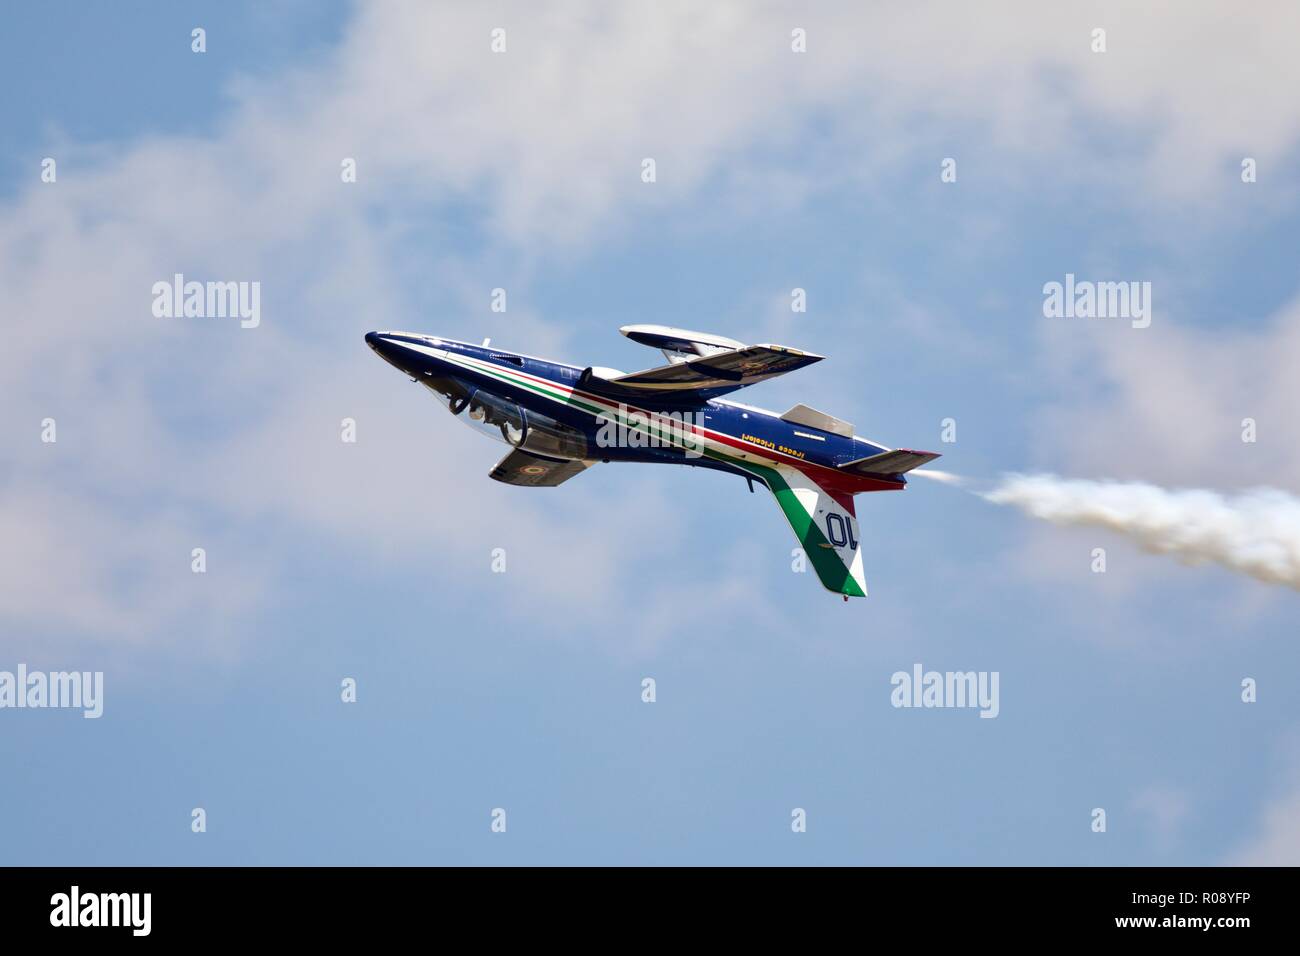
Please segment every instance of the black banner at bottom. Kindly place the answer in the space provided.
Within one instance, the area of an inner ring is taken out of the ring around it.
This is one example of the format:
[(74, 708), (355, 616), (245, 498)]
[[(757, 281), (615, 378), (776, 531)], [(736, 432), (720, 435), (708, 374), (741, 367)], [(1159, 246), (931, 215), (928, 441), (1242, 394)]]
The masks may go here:
[(769, 944), (789, 933), (798, 942), (850, 932), (853, 938), (887, 938), (891, 932), (920, 933), (929, 940), (1106, 937), (1180, 942), (1199, 937), (1225, 944), (1257, 930), (1283, 932), (1288, 924), (1296, 871), (1288, 869), (1122, 869), (984, 868), (947, 869), (743, 869), (139, 868), (0, 868), (0, 915), (7, 939), (76, 937), (79, 943), (141, 939), (214, 942), (275, 939), (372, 942), (467, 929), (499, 941), (515, 937), (537, 943), (549, 938), (678, 939), (724, 934), (733, 942), (753, 937)]

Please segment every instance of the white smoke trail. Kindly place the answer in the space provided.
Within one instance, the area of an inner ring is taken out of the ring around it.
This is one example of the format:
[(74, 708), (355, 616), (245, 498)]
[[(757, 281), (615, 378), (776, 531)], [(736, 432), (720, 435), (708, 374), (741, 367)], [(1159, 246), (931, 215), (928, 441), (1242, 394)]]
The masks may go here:
[(1213, 562), (1271, 584), (1284, 584), (1300, 591), (1300, 499), (1277, 489), (1262, 488), (1231, 496), (1205, 490), (1170, 490), (1144, 483), (1068, 480), (1049, 474), (1027, 475), (1006, 475), (997, 487), (981, 496), (994, 503), (1014, 505), (1027, 514), (1059, 524), (1103, 527), (1126, 535), (1148, 552), (1172, 555), (1188, 565)]
[(965, 484), (965, 479), (962, 477), (953, 473), (934, 469), (914, 469), (909, 473), (909, 477), (914, 475), (945, 483), (959, 486)]

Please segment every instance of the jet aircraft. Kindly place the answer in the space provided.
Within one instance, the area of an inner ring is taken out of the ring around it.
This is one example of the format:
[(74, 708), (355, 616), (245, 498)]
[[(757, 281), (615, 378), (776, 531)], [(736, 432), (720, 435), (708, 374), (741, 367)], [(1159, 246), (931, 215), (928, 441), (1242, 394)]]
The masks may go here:
[(629, 325), (619, 331), (632, 340), (662, 351), (669, 364), (630, 374), (603, 367), (570, 365), (477, 344), (427, 334), (386, 331), (368, 332), (364, 340), (380, 357), (428, 389), (455, 416), (513, 447), (489, 473), (494, 480), (525, 487), (555, 487), (600, 462), (665, 462), (716, 469), (759, 482), (772, 493), (824, 587), (845, 597), (866, 595), (860, 534), (853, 503), (856, 493), (904, 489), (907, 472), (939, 457), (937, 453), (889, 448), (855, 435), (851, 423), (799, 403), (781, 415), (720, 397), (822, 360), (823, 356), (778, 345), (747, 345), (724, 336), (654, 325)]

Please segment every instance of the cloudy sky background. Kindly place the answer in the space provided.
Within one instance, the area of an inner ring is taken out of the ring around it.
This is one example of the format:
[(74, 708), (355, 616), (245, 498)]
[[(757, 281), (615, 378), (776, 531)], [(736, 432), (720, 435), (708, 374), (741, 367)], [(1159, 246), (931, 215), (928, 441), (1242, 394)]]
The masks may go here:
[[(1035, 526), (960, 490), (916, 481), (905, 493), (859, 498), (870, 598), (844, 604), (789, 567), (793, 539), (774, 505), (733, 478), (675, 469), (599, 466), (555, 492), (507, 488), (485, 477), (504, 449), (463, 428), (362, 345), (370, 328), (424, 330), (578, 362), (641, 369), (657, 357), (616, 334), (628, 322), (667, 323), (822, 352), (822, 365), (745, 393), (744, 400), (780, 411), (799, 400), (844, 417), (884, 444), (943, 450), (942, 467), (986, 482), (1015, 469), (1219, 489), (1300, 488), (1300, 282), (1296, 268), (1300, 119), (1299, 11), (1292, 5), (1070, 5), (388, 4), (46, 6), (14, 11), (0, 44), (7, 99), (0, 150), (0, 275), (6, 337), (0, 353), (0, 669), (104, 670), (106, 713), (0, 711), (0, 863), (937, 863), (1156, 864), (1300, 862), (1300, 667), (1295, 592), (1143, 554), (1104, 533)], [(1001, 671), (1001, 715), (893, 709), (889, 676), (918, 662), (935, 669)], [(262, 282), (262, 324), (152, 317), (151, 284), (173, 275)], [(1065, 276), (1152, 282), (1153, 324), (1042, 317), (1042, 285)], [(359, 703), (339, 703), (339, 681), (357, 679)], [(507, 809), (508, 833), (489, 833), (491, 808)], [(808, 313), (790, 313), (791, 288), (807, 288)], [(1108, 573), (1090, 572), (1092, 548), (1108, 548)], [(191, 548), (207, 549), (208, 573), (190, 573)], [(790, 833), (791, 808), (807, 809), (808, 833)], [(1259, 703), (1240, 702), (1243, 677), (1259, 681)], [(1108, 833), (1091, 833), (1091, 808), (1107, 808)], [(492, 28), (507, 29), (508, 53), (489, 52)], [(44, 156), (58, 160), (57, 184), (39, 181)], [(342, 158), (357, 159), (359, 182), (340, 182)], [(358, 443), (340, 442), (342, 418), (357, 419)], [(43, 418), (58, 420), (58, 443), (39, 441)], [(190, 809), (202, 806), (209, 832), (190, 833)], [(508, 290), (508, 313), (490, 311), (492, 288)], [(640, 702), (644, 676), (657, 679), (658, 703)], [(193, 27), (206, 28), (208, 53), (190, 52)], [(958, 182), (940, 182), (942, 158), (957, 159)], [(1258, 420), (1258, 443), (1239, 440), (1245, 416)], [(793, 28), (807, 29), (808, 53), (790, 52)], [(940, 445), (940, 421), (952, 417), (958, 442)], [(490, 573), (495, 547), (507, 549), (508, 573)], [(1245, 156), (1258, 161), (1258, 183), (1240, 181)], [(645, 156), (657, 159), (658, 182), (640, 181)], [(1107, 53), (1090, 52), (1093, 28), (1106, 29)]]

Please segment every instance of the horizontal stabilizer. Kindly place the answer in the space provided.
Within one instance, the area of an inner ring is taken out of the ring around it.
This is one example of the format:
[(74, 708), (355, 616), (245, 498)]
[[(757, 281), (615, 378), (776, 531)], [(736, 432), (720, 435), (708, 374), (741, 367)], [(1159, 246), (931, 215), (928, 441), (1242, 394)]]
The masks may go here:
[(867, 476), (887, 476), (905, 473), (941, 457), (940, 453), (934, 453), (902, 449), (895, 449), (840, 465), (839, 470)]
[(854, 428), (851, 423), (834, 417), (803, 404), (797, 404), (779, 417), (790, 423), (808, 427), (849, 438), (853, 438)]
[(559, 460), (538, 456), (519, 450), (513, 450), (498, 463), (489, 474), (492, 479), (514, 485), (536, 487), (554, 487), (585, 470), (594, 462), (581, 460)]

